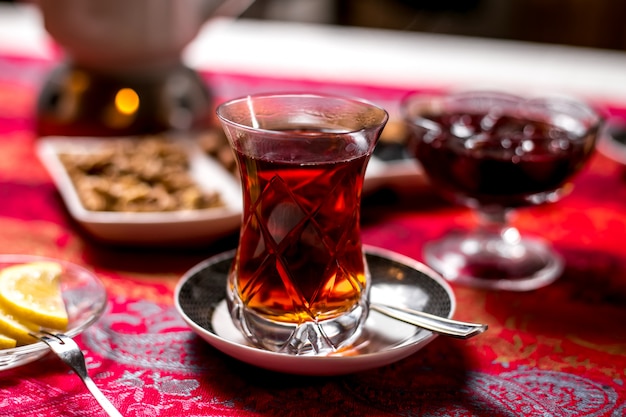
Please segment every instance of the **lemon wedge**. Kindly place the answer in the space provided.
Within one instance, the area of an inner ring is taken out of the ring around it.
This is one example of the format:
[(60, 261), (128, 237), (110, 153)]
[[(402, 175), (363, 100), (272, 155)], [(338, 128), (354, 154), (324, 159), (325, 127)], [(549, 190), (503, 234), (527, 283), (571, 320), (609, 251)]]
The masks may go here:
[(16, 347), (16, 340), (0, 334), (0, 349), (8, 349)]
[(18, 322), (27, 327), (26, 322), (50, 329), (64, 330), (68, 324), (68, 316), (62, 296), (60, 285), (60, 279), (63, 269), (60, 264), (53, 262), (34, 262), (6, 267), (0, 271), (0, 306)]
[[(9, 313), (0, 306), (0, 336), (4, 336), (14, 340), (18, 344), (22, 345), (32, 343), (38, 341), (28, 333), (32, 332), (36, 332), (40, 330), (40, 327), (28, 322), (21, 322), (15, 319), (14, 316)], [(0, 346), (2, 346), (1, 341)]]

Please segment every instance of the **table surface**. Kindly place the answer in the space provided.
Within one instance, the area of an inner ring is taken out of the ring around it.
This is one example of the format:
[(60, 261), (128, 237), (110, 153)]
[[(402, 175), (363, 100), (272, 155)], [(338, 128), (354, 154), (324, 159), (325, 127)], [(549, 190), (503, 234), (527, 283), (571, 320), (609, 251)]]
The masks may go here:
[[(278, 374), (247, 365), (218, 352), (194, 334), (179, 317), (173, 305), (173, 291), (183, 273), (203, 259), (236, 246), (236, 235), (200, 247), (149, 249), (105, 246), (85, 235), (70, 218), (54, 184), (35, 155), (34, 107), (40, 85), (58, 58), (45, 37), (34, 10), (0, 9), (0, 67), (0, 253), (27, 253), (65, 259), (94, 270), (106, 285), (109, 297), (106, 314), (76, 340), (86, 354), (90, 375), (125, 416), (520, 416), (626, 416), (626, 329), (626, 179), (623, 166), (597, 153), (575, 181), (574, 191), (558, 203), (519, 211), (513, 221), (523, 232), (545, 236), (565, 258), (566, 267), (561, 279), (546, 288), (526, 293), (496, 292), (453, 286), (457, 301), (456, 319), (488, 323), (487, 333), (466, 341), (439, 337), (414, 355), (388, 366), (345, 376), (313, 378)], [(313, 88), (362, 95), (393, 108), (400, 96), (417, 87), (488, 81), (535, 88), (556, 87), (585, 95), (617, 117), (626, 116), (626, 55), (617, 53), (467, 39), (249, 21), (211, 23), (185, 53), (189, 63), (202, 71), (211, 88), (223, 97), (261, 89)], [(365, 243), (389, 249), (421, 261), (422, 244), (441, 235), (450, 227), (469, 227), (475, 220), (468, 210), (443, 203), (428, 187), (382, 189), (364, 199), (362, 232)], [(76, 376), (50, 354), (35, 363), (0, 373), (0, 416), (89, 416), (103, 413)], [(255, 45), (274, 39), (278, 48), (294, 48), (294, 59), (283, 63), (281, 52), (270, 51), (270, 60), (231, 54), (220, 59), (209, 52)], [(331, 49), (344, 60), (303, 65), (294, 33), (306, 33), (311, 58)], [(360, 57), (355, 45), (371, 54)], [(461, 67), (453, 60), (468, 60)]]

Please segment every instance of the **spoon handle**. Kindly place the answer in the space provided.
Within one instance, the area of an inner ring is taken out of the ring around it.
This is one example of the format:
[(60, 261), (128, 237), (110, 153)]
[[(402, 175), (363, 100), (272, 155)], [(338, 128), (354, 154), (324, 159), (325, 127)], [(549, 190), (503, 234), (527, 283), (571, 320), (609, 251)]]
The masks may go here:
[(466, 339), (482, 333), (487, 330), (488, 326), (484, 324), (471, 323), (458, 321), (407, 308), (371, 303), (370, 309), (392, 318), (429, 330), (436, 333), (462, 339)]

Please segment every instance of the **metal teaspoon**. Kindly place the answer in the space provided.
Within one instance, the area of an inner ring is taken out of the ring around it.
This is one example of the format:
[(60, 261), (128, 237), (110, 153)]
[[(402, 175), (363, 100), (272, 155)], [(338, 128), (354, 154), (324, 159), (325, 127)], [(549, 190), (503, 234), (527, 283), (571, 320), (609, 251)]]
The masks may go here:
[(482, 333), (487, 330), (488, 326), (484, 324), (473, 323), (458, 321), (403, 307), (398, 307), (377, 303), (370, 303), (370, 309), (392, 318), (405, 322), (442, 335), (463, 339), (467, 339)]

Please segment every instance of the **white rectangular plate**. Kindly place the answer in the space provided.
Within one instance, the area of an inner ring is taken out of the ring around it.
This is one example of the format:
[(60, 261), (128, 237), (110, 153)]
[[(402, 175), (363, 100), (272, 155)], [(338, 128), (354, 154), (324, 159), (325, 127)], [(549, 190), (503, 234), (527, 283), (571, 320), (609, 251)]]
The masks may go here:
[(120, 138), (62, 137), (45, 137), (40, 139), (37, 145), (38, 156), (52, 177), (70, 214), (86, 232), (98, 239), (109, 243), (153, 246), (198, 244), (209, 243), (236, 231), (241, 223), (242, 204), (239, 181), (217, 161), (205, 154), (199, 146), (190, 140), (181, 140), (189, 151), (191, 176), (203, 190), (218, 192), (226, 206), (215, 208), (161, 212), (120, 212), (87, 210), (81, 202), (75, 187), (59, 157), (60, 153), (89, 153), (109, 142)]

